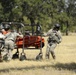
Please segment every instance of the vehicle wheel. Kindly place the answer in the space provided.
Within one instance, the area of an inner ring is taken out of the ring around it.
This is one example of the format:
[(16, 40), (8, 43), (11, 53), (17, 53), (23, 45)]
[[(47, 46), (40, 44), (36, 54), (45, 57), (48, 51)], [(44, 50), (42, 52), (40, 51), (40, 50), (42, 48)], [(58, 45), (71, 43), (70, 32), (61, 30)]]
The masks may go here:
[(17, 52), (14, 54), (13, 55), (12, 59), (18, 59), (19, 57), (19, 53)]
[(26, 56), (25, 53), (21, 53), (20, 60), (21, 61), (26, 60)]
[(36, 57), (36, 60), (41, 60), (43, 55), (41, 54), (43, 53), (39, 53)]

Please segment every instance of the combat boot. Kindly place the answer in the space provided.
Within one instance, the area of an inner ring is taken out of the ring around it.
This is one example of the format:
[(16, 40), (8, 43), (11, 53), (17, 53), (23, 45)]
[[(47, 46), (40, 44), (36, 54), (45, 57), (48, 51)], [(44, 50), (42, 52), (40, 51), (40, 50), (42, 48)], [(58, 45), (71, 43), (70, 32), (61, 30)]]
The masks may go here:
[(6, 61), (7, 61), (8, 58), (6, 53), (3, 57), (3, 60)]
[(51, 51), (52, 58), (55, 59), (56, 59), (56, 57), (54, 53), (52, 52)]
[(46, 59), (48, 59), (50, 58), (50, 54), (48, 54), (50, 53), (46, 54), (45, 58), (46, 56)]
[(0, 56), (0, 62), (3, 62), (3, 59), (1, 55)]
[(52, 59), (56, 59), (56, 56), (55, 55), (51, 56), (54, 58)]

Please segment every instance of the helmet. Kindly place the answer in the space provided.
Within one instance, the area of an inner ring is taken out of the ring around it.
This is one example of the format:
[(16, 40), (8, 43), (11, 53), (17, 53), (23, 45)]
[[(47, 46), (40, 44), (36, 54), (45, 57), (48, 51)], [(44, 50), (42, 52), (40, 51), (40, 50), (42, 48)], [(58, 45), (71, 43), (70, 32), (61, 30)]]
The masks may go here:
[(60, 29), (60, 25), (59, 24), (55, 24), (54, 28), (56, 29)]
[(59, 28), (61, 26), (58, 24), (54, 24), (56, 25), (54, 26)]
[(6, 31), (10, 29), (10, 26), (7, 24), (5, 24), (4, 28)]

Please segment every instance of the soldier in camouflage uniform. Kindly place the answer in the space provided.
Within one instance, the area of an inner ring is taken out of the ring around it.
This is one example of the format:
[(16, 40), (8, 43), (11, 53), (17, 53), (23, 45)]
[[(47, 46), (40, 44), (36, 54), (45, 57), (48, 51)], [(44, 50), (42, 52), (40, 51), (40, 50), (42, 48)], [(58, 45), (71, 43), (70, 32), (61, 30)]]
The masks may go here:
[(41, 26), (39, 22), (38, 22), (36, 27), (36, 31), (37, 35), (40, 35), (41, 31)]
[(4, 40), (2, 40), (6, 37), (2, 34), (2, 29), (0, 29), (0, 61), (1, 63), (3, 59), (2, 58), (1, 52), (2, 52), (4, 45)]
[(55, 24), (54, 28), (49, 30), (47, 33), (47, 36), (49, 36), (47, 41), (48, 41), (46, 52), (46, 58), (50, 59), (49, 58), (50, 52), (54, 60), (56, 58), (54, 50), (56, 48), (57, 44), (59, 44), (61, 42), (62, 38), (61, 33), (59, 29), (60, 29), (60, 25), (59, 24)]
[[(7, 34), (5, 34), (5, 38), (4, 39), (5, 40), (5, 46), (4, 46), (4, 50), (2, 54), (4, 60), (8, 60), (8, 61), (12, 59), (12, 51), (14, 48), (15, 47), (15, 41), (18, 35), (19, 37), (23, 37), (23, 36), (13, 31), (13, 32), (10, 30), (10, 26), (9, 25), (5, 25), (5, 27), (4, 28), (7, 33)], [(7, 58), (6, 57), (7, 57)], [(5, 58), (6, 58), (6, 59)]]

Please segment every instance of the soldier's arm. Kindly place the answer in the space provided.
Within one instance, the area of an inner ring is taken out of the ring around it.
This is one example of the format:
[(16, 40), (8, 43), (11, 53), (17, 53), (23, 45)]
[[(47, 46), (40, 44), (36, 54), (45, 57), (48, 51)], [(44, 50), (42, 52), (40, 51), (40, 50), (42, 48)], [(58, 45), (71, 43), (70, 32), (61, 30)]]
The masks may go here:
[(50, 36), (52, 32), (52, 29), (51, 29), (45, 34), (48, 36)]
[(0, 39), (4, 39), (6, 37), (4, 35), (0, 33)]
[(57, 34), (56, 34), (59, 40), (59, 44), (62, 40), (62, 35), (60, 31), (58, 31)]
[(17, 32), (17, 36), (23, 38), (23, 35), (18, 33)]

